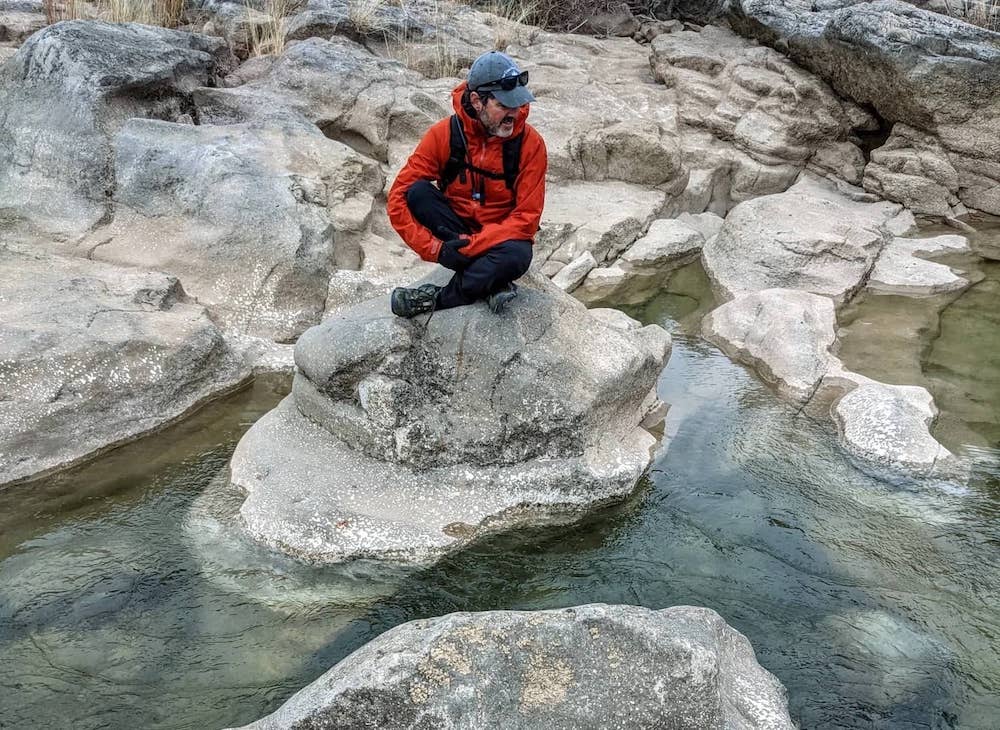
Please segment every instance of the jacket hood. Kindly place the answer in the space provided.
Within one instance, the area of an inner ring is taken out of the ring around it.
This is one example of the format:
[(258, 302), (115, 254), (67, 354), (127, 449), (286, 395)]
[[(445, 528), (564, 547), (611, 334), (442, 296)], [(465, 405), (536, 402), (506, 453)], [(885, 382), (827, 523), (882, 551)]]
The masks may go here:
[[(463, 129), (468, 138), (482, 138), (486, 136), (483, 126), (479, 121), (466, 110), (462, 103), (462, 99), (467, 88), (467, 83), (463, 82), (452, 91), (452, 99), (453, 109), (462, 122)], [(530, 105), (526, 104), (518, 109), (515, 119), (512, 137), (523, 132), (529, 112)]]

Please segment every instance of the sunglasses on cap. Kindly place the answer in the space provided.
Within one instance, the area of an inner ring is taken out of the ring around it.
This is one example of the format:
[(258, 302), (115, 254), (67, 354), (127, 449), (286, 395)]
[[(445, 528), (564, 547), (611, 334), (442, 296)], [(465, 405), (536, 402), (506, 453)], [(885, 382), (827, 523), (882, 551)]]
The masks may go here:
[(518, 74), (508, 76), (497, 80), (478, 85), (474, 90), (492, 91), (499, 90), (510, 91), (519, 86), (526, 86), (529, 79), (529, 71), (524, 71)]

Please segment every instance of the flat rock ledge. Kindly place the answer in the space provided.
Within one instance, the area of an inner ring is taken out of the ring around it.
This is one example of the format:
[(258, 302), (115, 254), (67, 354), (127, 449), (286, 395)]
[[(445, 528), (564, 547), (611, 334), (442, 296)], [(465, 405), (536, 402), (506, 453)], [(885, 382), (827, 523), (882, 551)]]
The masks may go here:
[(787, 397), (806, 406), (814, 403), (827, 407), (846, 451), (866, 464), (917, 477), (960, 476), (956, 458), (928, 432), (937, 414), (931, 394), (923, 387), (882, 383), (846, 369), (831, 350), (836, 341), (836, 314), (832, 298), (797, 290), (771, 289), (740, 296), (709, 313), (703, 323), (703, 334), (731, 358), (752, 367)]
[(189, 300), (176, 278), (160, 273), (0, 246), (0, 405), (0, 486), (31, 479), (75, 464), (171, 423), (205, 402), (246, 383), (252, 372), (246, 355), (233, 349), (202, 307)]
[(751, 643), (711, 609), (679, 606), (656, 611), (634, 606), (594, 604), (556, 610), (460, 613), (409, 622), (390, 630), (351, 654), (268, 716), (243, 729), (258, 730), (379, 727), (385, 729), (528, 728), (673, 728), (677, 730), (768, 729), (794, 728), (787, 709), (786, 691), (776, 678), (757, 664)]
[(307, 561), (330, 563), (366, 558), (424, 564), (481, 536), (517, 525), (571, 520), (590, 508), (628, 497), (650, 462), (655, 439), (639, 424), (660, 405), (653, 388), (670, 352), (670, 337), (663, 329), (622, 318), (608, 322), (594, 317), (577, 301), (540, 276), (529, 275), (511, 307), (496, 316), (482, 303), (407, 320), (392, 316), (386, 296), (343, 310), (304, 334), (295, 347), (297, 371), (291, 395), (250, 429), (238, 445), (231, 463), (232, 483), (247, 494), (239, 514), (253, 539)]

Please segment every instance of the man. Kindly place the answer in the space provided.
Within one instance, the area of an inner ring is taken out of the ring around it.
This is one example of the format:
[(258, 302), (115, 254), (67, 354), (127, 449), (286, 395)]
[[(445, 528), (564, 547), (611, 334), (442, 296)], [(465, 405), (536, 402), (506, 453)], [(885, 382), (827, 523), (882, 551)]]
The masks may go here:
[(455, 272), (445, 287), (426, 284), (416, 288), (396, 288), (391, 294), (392, 313), (404, 317), (469, 304), (484, 298), (496, 314), (517, 295), (513, 282), (528, 270), (543, 207), (547, 154), (541, 135), (525, 122), (534, 97), (526, 86), (528, 77), (508, 55), (495, 51), (481, 55), (472, 65), (466, 81), (451, 92), (456, 122), (449, 117), (431, 126), (396, 178), (387, 197), (390, 222), (404, 241), (424, 260), (435, 261)]

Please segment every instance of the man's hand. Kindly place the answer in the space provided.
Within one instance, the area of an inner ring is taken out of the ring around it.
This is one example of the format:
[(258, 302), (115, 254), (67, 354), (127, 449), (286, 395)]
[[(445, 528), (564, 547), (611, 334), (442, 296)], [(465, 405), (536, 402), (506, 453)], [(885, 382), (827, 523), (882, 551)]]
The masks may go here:
[(445, 267), (455, 271), (463, 271), (468, 265), (472, 263), (473, 259), (459, 252), (459, 249), (469, 244), (469, 240), (462, 238), (456, 238), (443, 241), (438, 255), (438, 263)]

